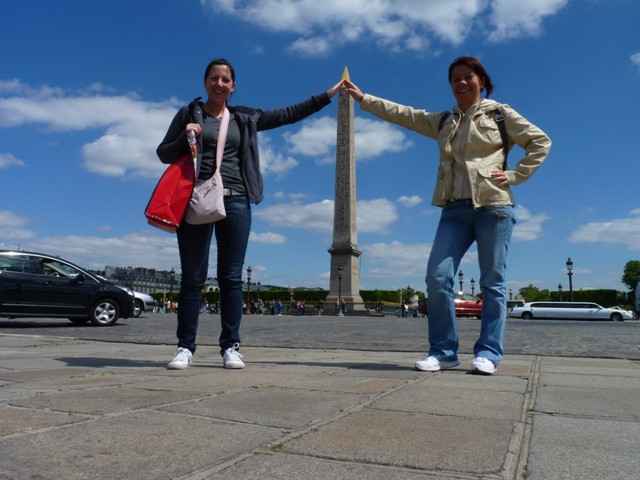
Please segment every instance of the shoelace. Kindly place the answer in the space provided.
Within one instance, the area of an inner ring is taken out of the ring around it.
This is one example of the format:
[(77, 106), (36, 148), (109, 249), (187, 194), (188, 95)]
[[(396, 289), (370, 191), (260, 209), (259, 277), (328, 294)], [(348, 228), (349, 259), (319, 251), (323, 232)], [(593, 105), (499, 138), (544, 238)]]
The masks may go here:
[(233, 360), (239, 360), (244, 357), (243, 356), (243, 355), (239, 353), (236, 349), (232, 348), (227, 349), (228, 356)]

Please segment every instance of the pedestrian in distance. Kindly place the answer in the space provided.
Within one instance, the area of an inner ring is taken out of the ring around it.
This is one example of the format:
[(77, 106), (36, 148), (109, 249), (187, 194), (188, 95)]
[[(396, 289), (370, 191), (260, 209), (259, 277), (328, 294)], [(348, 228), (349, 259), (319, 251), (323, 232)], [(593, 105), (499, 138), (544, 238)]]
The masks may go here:
[(157, 150), (160, 160), (167, 164), (190, 152), (186, 132), (193, 130), (197, 138), (197, 160), (200, 166), (198, 180), (206, 180), (215, 173), (217, 137), (221, 119), (226, 108), (231, 113), (220, 172), (225, 190), (224, 202), (227, 217), (215, 223), (193, 225), (183, 221), (177, 231), (177, 236), (182, 273), (180, 286), (177, 335), (178, 347), (173, 360), (167, 366), (171, 369), (185, 369), (191, 364), (196, 345), (200, 298), (207, 276), (211, 240), (214, 233), (217, 247), (217, 277), (220, 289), (221, 329), (219, 344), (224, 368), (239, 369), (245, 366), (239, 351), (241, 341), (239, 332), (242, 315), (242, 273), (251, 225), (251, 204), (258, 204), (263, 198), (263, 180), (260, 170), (257, 132), (300, 121), (327, 106), (342, 85), (342, 81), (325, 91), (299, 103), (287, 107), (264, 110), (250, 107), (229, 105), (228, 101), (236, 86), (235, 69), (226, 59), (215, 59), (205, 68), (204, 86), (207, 96), (206, 101), (197, 100), (178, 110)]
[[(456, 102), (452, 112), (433, 112), (402, 105), (364, 93), (350, 81), (345, 82), (347, 92), (360, 103), (362, 109), (383, 119), (437, 140), (440, 153), (435, 189), (431, 204), (442, 208), (441, 215), (427, 265), (428, 326), (429, 350), (425, 358), (415, 363), (415, 369), (432, 372), (459, 366), (454, 297), (454, 276), (465, 253), (475, 241), (477, 246), (483, 302), (480, 335), (475, 345), (471, 373), (494, 375), (503, 356), (503, 338), (506, 325), (506, 257), (515, 221), (513, 214), (514, 199), (511, 188), (529, 179), (547, 157), (552, 142), (546, 134), (507, 105), (488, 99), (494, 89), (491, 78), (480, 61), (472, 57), (459, 57), (449, 65), (448, 80)], [(515, 143), (523, 148), (524, 155), (511, 170), (506, 163), (506, 154)]]

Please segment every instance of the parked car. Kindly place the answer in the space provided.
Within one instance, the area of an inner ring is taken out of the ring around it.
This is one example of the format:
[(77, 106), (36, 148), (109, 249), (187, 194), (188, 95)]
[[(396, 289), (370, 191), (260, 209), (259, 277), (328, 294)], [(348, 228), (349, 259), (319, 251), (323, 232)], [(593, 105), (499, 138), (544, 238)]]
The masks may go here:
[(633, 314), (618, 307), (606, 308), (591, 302), (528, 302), (521, 306), (515, 307), (507, 313), (511, 317), (525, 319), (530, 319), (534, 318), (539, 319), (569, 319), (592, 320), (604, 320), (621, 321), (633, 318)]
[(134, 310), (133, 317), (139, 317), (142, 312), (153, 311), (155, 304), (155, 299), (150, 295), (137, 291), (133, 291), (135, 297), (134, 304)]
[(77, 325), (89, 322), (96, 326), (114, 325), (119, 318), (128, 318), (134, 314), (134, 295), (131, 289), (93, 274), (70, 262), (58, 257), (33, 252), (0, 250), (0, 317), (16, 318), (21, 317), (44, 317), (67, 318)]
[[(457, 317), (472, 317), (481, 318), (482, 308), (482, 300), (471, 293), (463, 292), (455, 292), (454, 297), (455, 309)], [(420, 299), (418, 303), (418, 312), (428, 316), (427, 299)]]

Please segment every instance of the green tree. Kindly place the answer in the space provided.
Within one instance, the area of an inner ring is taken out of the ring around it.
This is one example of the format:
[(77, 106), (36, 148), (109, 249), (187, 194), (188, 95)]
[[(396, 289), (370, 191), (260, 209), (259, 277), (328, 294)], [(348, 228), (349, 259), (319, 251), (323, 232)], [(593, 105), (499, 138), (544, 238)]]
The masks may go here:
[(640, 279), (640, 260), (629, 260), (625, 265), (621, 281), (628, 287), (630, 291), (635, 290), (637, 284)]
[(519, 295), (523, 298), (528, 302), (534, 301), (549, 300), (550, 296), (549, 290), (545, 289), (541, 290), (530, 283), (528, 286), (520, 288)]

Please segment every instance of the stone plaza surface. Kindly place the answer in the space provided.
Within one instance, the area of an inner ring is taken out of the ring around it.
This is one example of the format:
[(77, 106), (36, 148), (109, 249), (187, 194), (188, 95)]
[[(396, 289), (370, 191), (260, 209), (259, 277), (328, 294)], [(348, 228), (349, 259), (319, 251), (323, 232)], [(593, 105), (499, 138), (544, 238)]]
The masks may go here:
[[(604, 358), (527, 354), (506, 355), (496, 375), (487, 377), (467, 374), (472, 354), (462, 353), (460, 367), (437, 373), (417, 372), (412, 365), (422, 356), (405, 351), (329, 348), (316, 343), (308, 348), (286, 348), (251, 344), (242, 349), (247, 366), (244, 370), (224, 370), (216, 347), (200, 346), (188, 371), (170, 371), (165, 368), (175, 349), (172, 345), (93, 340), (38, 334), (32, 330), (9, 333), (4, 328), (0, 337), (0, 479), (361, 479), (633, 479), (640, 470), (640, 371), (637, 358)], [(94, 337), (101, 330), (87, 329)]]

